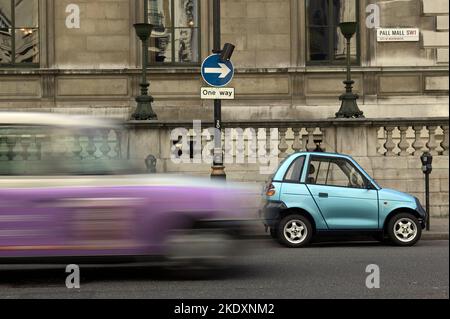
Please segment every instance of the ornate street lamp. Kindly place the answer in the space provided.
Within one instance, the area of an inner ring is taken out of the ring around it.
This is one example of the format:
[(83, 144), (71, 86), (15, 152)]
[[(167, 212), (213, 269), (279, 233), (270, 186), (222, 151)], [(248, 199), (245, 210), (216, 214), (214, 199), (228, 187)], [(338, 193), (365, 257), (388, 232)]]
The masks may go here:
[(137, 120), (156, 120), (157, 116), (154, 112), (151, 104), (154, 100), (148, 91), (150, 85), (147, 80), (148, 51), (149, 43), (149, 39), (154, 25), (147, 23), (138, 23), (133, 25), (137, 35), (142, 42), (142, 81), (140, 85), (141, 89), (141, 95), (136, 98), (137, 105), (137, 109), (132, 115), (132, 119)]
[(364, 118), (363, 112), (359, 108), (357, 104), (357, 99), (360, 97), (352, 91), (354, 82), (351, 78), (351, 56), (350, 52), (351, 48), (351, 39), (357, 30), (357, 22), (344, 22), (339, 24), (339, 27), (347, 42), (347, 79), (343, 83), (345, 84), (346, 92), (339, 97), (342, 102), (339, 112), (335, 114), (337, 118)]

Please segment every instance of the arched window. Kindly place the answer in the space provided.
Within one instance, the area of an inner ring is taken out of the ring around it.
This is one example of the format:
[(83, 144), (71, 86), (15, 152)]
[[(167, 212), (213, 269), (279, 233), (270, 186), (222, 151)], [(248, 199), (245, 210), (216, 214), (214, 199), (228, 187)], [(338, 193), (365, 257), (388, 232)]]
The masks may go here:
[(0, 66), (10, 65), (11, 66), (30, 66), (39, 64), (39, 7), (38, 0), (0, 0)]
[(149, 23), (153, 24), (154, 28), (150, 40), (150, 48), (149, 61), (151, 65), (168, 63), (169, 64), (197, 64), (199, 61), (199, 38), (199, 0), (149, 0)]
[[(308, 64), (346, 64), (346, 44), (345, 39), (339, 29), (339, 22), (358, 21), (359, 4), (359, 0), (306, 0), (307, 60)], [(359, 30), (356, 35), (352, 38), (351, 51), (352, 62), (359, 65)]]

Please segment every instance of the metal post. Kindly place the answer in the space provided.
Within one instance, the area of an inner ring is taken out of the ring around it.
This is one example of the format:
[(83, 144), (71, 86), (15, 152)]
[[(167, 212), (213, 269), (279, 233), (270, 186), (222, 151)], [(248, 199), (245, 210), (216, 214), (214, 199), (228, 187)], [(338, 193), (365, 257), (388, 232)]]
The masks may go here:
[(346, 79), (343, 83), (345, 84), (345, 93), (338, 98), (342, 101), (340, 110), (336, 114), (336, 118), (364, 118), (363, 112), (359, 108), (357, 104), (357, 100), (359, 97), (357, 94), (353, 93), (353, 84), (355, 83), (351, 78), (351, 40), (353, 36), (357, 30), (357, 22), (344, 22), (339, 25), (342, 33), (346, 39), (347, 57), (347, 70)]
[[(347, 64), (347, 83), (352, 83), (351, 74), (351, 53), (350, 55), (351, 49), (351, 38), (348, 38), (346, 39), (347, 43), (347, 50), (346, 54)], [(351, 92), (352, 87), (348, 85), (347, 84), (346, 90), (347, 88), (347, 92)]]
[(430, 197), (429, 199), (430, 192), (429, 173), (426, 173), (425, 176), (425, 187), (426, 205), (427, 218), (426, 225), (426, 230), (429, 231), (430, 231)]
[[(211, 174), (211, 178), (218, 179), (226, 179), (226, 175), (224, 170), (223, 159), (222, 143), (221, 136), (222, 129), (221, 106), (221, 99), (214, 99), (214, 122), (215, 130), (214, 139), (215, 143), (214, 152), (214, 157), (212, 169)], [(221, 53), (221, 19), (220, 0), (213, 0), (213, 53)]]
[[(142, 50), (143, 61), (143, 65), (145, 64), (145, 69), (143, 66), (142, 79), (142, 83), (147, 84), (147, 70), (148, 58), (149, 40), (147, 39), (143, 41)], [(149, 23), (148, 8), (148, 0), (144, 0), (144, 23)], [(147, 88), (147, 93), (148, 91), (148, 86)]]
[(132, 115), (132, 119), (137, 120), (157, 120), (157, 116), (152, 108), (153, 97), (149, 93), (149, 87), (150, 85), (147, 80), (148, 51), (149, 49), (149, 39), (151, 35), (152, 27), (149, 23), (148, 14), (148, 1), (144, 0), (144, 22), (135, 24), (136, 33), (139, 38), (142, 42), (142, 81), (140, 84), (140, 95), (136, 98), (137, 106), (136, 110)]

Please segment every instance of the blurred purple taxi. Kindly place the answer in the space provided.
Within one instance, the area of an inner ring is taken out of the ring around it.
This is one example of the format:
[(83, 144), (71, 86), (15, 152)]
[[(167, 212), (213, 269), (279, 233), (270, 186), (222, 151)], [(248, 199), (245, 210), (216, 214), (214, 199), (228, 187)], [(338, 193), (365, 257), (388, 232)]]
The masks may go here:
[(118, 142), (123, 136), (120, 126), (110, 122), (91, 118), (39, 113), (5, 113), (0, 113), (0, 263), (21, 262), (45, 263), (66, 258), (71, 262), (93, 258), (99, 261), (103, 258), (127, 261), (165, 260), (178, 264), (202, 262), (213, 264), (224, 261), (235, 253), (240, 244), (236, 243), (243, 231), (244, 222), (249, 216), (248, 203), (251, 190), (241, 186), (211, 182), (210, 180), (178, 176), (137, 174), (135, 169), (125, 160)]

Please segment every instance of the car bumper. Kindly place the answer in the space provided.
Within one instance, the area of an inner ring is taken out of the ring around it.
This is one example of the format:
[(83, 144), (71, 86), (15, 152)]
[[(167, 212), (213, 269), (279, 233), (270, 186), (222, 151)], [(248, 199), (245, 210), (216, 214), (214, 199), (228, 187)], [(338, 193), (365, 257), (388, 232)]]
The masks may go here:
[(421, 204), (419, 200), (420, 199), (415, 198), (416, 202), (416, 210), (420, 217), (419, 216), (419, 221), (421, 225), (422, 229), (425, 229), (427, 224), (428, 216), (426, 211)]
[(267, 201), (260, 210), (260, 217), (262, 220), (265, 226), (268, 227), (272, 228), (276, 226), (276, 225), (280, 219), (280, 213), (287, 208), (285, 204), (283, 202), (277, 201)]

